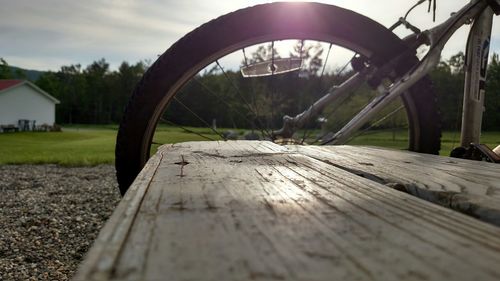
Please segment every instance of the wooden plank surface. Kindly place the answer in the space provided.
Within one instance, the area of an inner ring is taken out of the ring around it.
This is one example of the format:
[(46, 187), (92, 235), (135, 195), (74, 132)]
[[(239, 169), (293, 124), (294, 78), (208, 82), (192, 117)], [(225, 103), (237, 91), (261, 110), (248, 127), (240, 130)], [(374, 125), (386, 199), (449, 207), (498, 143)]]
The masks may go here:
[(288, 150), (303, 154), (341, 168), (345, 169), (407, 192), (418, 197), (456, 210), (480, 219), (500, 226), (500, 165), (491, 163), (467, 160), (459, 160), (453, 158), (407, 152), (371, 147), (343, 146), (288, 146)]
[(74, 280), (500, 280), (500, 228), (482, 222), (449, 209), (432, 204), (369, 179), (358, 176), (344, 169), (286, 147), (260, 141), (230, 141), (226, 142), (195, 142), (164, 146), (149, 162), (102, 231)]

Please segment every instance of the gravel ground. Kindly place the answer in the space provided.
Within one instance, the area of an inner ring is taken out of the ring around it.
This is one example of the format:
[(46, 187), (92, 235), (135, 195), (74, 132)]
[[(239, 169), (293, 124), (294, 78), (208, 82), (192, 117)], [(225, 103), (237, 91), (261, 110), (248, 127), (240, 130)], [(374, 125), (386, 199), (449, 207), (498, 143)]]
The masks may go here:
[(70, 279), (101, 228), (120, 200), (113, 165), (104, 165), (93, 167), (84, 167), (70, 168), (53, 165), (24, 165), (20, 166), (6, 165), (0, 167), (0, 280), (66, 280)]

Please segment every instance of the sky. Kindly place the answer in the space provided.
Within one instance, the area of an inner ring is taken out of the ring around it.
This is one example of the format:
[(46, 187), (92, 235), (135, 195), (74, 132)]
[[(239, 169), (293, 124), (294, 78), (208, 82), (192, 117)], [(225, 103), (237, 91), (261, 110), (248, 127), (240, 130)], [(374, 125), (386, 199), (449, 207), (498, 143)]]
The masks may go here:
[[(80, 63), (84, 67), (101, 58), (105, 58), (115, 70), (123, 60), (133, 63), (143, 60), (153, 61), (170, 46), (189, 31), (206, 22), (219, 16), (238, 9), (267, 2), (259, 0), (140, 0), (88, 0), (84, 1), (50, 0), (0, 0), (0, 55), (11, 65), (28, 69), (57, 71), (61, 66)], [(417, 0), (327, 0), (322, 2), (347, 8), (369, 17), (386, 26), (392, 25)], [(437, 5), (436, 23), (442, 21), (468, 1), (464, 0), (438, 0)], [(432, 15), (427, 13), (427, 4), (425, 3), (412, 12), (408, 20), (422, 29), (433, 26)], [(467, 32), (466, 28), (458, 31), (443, 53), (443, 57), (447, 58), (464, 49)], [(495, 34), (500, 34), (500, 20), (495, 17), (492, 35), (492, 43), (490, 52), (500, 53), (500, 36), (495, 38)]]

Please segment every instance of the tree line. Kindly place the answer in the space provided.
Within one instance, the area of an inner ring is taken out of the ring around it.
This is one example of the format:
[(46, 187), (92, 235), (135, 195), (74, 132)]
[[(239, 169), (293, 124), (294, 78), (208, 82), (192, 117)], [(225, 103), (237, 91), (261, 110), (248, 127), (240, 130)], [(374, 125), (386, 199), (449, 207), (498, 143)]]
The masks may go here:
[[(444, 61), (441, 61), (435, 69), (430, 74), (433, 83), (438, 96), (438, 101), (441, 112), (442, 122), (443, 128), (447, 130), (460, 130), (460, 125), (461, 115), (464, 85), (464, 67), (465, 55), (461, 52)], [(487, 130), (500, 130), (500, 62), (499, 55), (494, 53), (491, 57), (488, 67), (486, 83), (485, 104), (485, 110), (483, 114), (483, 120), (482, 129)]]
[[(321, 56), (324, 50), (318, 45), (305, 46), (297, 44), (293, 50), (284, 57), (300, 57), (304, 62), (301, 70), (278, 75), (245, 79), (238, 70), (224, 69), (216, 65), (210, 66), (200, 73), (190, 82), (186, 84), (163, 117), (169, 123), (184, 126), (211, 126), (215, 118), (217, 126), (245, 128), (274, 127), (279, 125), (284, 114), (295, 115), (308, 107), (328, 90), (330, 86), (344, 79), (348, 72), (342, 74), (326, 72), (322, 68)], [(124, 109), (133, 90), (148, 67), (148, 63), (140, 61), (134, 64), (124, 62), (115, 70), (111, 70), (108, 62), (104, 59), (100, 59), (85, 67), (78, 64), (63, 66), (57, 71), (44, 72), (34, 83), (61, 101), (56, 108), (56, 121), (61, 124), (107, 124), (120, 122)], [(441, 112), (443, 129), (448, 130), (460, 129), (460, 116), (463, 89), (464, 57), (463, 53), (458, 53), (447, 60), (443, 60), (430, 74), (436, 91)], [(498, 54), (493, 54), (489, 64), (486, 95), (486, 110), (484, 114), (483, 130), (500, 130), (500, 62)], [(321, 122), (328, 122), (329, 128), (338, 127), (354, 109), (366, 101), (372, 93), (368, 87), (362, 87), (360, 97), (348, 99), (348, 105), (335, 108), (336, 118), (327, 118), (334, 109), (327, 109)], [(277, 51), (268, 46), (262, 46), (242, 62), (242, 66), (280, 57)], [(1, 58), (0, 65), (0, 79), (13, 78), (26, 78), (20, 70), (13, 71), (6, 61)], [(316, 119), (310, 122), (310, 128), (326, 124), (315, 124)], [(391, 122), (399, 123), (404, 117), (399, 116), (396, 121), (393, 117)]]
[[(79, 64), (63, 66), (57, 71), (43, 72), (34, 83), (39, 87), (62, 102), (56, 108), (56, 122), (62, 124), (107, 124), (120, 122), (124, 108), (135, 86), (147, 68), (146, 62), (139, 62), (132, 64), (125, 62), (121, 63), (117, 70), (111, 70), (108, 62), (103, 58), (92, 63), (84, 68)], [(3, 58), (0, 65), (0, 79), (27, 79), (26, 75), (19, 69), (13, 70)]]

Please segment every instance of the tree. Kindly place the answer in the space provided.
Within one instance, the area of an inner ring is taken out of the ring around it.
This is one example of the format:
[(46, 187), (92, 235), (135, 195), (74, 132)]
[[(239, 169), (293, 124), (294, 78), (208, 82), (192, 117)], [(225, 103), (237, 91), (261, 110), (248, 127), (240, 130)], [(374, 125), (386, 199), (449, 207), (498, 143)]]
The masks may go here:
[(245, 57), (241, 64), (242, 66), (260, 62), (272, 60), (273, 58), (275, 59), (282, 58), (276, 48), (271, 44), (267, 44), (265, 45), (261, 45), (251, 54), (250, 58)]
[(124, 108), (128, 101), (136, 85), (140, 80), (146, 69), (146, 63), (141, 61), (132, 66), (130, 63), (123, 61), (117, 71), (110, 73), (107, 77), (110, 89), (109, 96), (111, 100), (109, 104), (110, 118), (113, 122), (120, 122)]
[(441, 61), (435, 69), (431, 71), (430, 76), (433, 82), (435, 91), (438, 98), (438, 103), (441, 113), (442, 130), (460, 130), (460, 125), (463, 95), (464, 77), (463, 73), (464, 69), (464, 58), (463, 53), (458, 53), (446, 61)]
[(0, 58), (0, 79), (9, 79), (13, 78), (11, 70), (7, 62), (2, 58)]
[(106, 80), (106, 75), (109, 74), (109, 65), (103, 57), (102, 59), (95, 61), (91, 64), (83, 71), (86, 81), (87, 87), (87, 95), (91, 98), (92, 102), (89, 112), (90, 121), (96, 124), (107, 123), (111, 122), (111, 119), (109, 115), (109, 110), (111, 107), (111, 101), (109, 98), (109, 84)]
[(60, 111), (65, 121), (70, 124), (74, 123), (77, 120), (82, 118), (88, 108), (88, 97), (86, 96), (87, 84), (83, 75), (81, 65), (77, 63), (76, 65), (62, 66), (58, 74), (61, 84), (61, 89), (62, 93), (60, 94), (64, 99), (65, 103), (61, 103), (62, 106)]
[(448, 60), (448, 64), (450, 67), (451, 73), (454, 75), (463, 75), (464, 73), (465, 60), (465, 56), (463, 52), (461, 50), (460, 52), (455, 55), (454, 55)]
[(305, 41), (299, 39), (294, 46), (292, 51), (290, 53), (290, 57), (301, 58), (302, 60), (302, 65), (301, 70), (302, 76), (317, 75), (319, 71), (323, 66), (323, 60), (320, 58), (323, 53), (323, 49), (322, 45), (318, 42), (314, 44), (305, 44)]
[[(284, 114), (293, 115), (300, 113), (325, 93), (328, 86), (344, 81), (351, 73), (334, 74), (328, 73), (320, 74), (322, 67), (322, 52), (321, 45), (303, 45), (299, 40), (293, 47), (289, 57), (302, 57), (304, 61), (303, 66), (308, 75), (300, 75), (297, 71), (264, 77), (244, 78), (239, 71), (225, 70), (224, 74), (218, 66), (197, 75), (193, 81), (186, 84), (176, 98), (198, 115), (198, 117), (174, 100), (165, 116), (170, 120), (181, 125), (207, 126), (215, 118), (219, 127), (256, 128), (270, 126), (279, 127)], [(64, 66), (56, 72), (45, 72), (35, 83), (40, 87), (57, 98), (62, 102), (56, 108), (57, 123), (117, 123), (121, 121), (122, 113), (135, 86), (140, 80), (147, 67), (147, 63), (141, 62), (134, 64), (123, 62), (116, 71), (111, 71), (107, 62), (102, 58), (84, 68), (79, 64)], [(463, 83), (464, 53), (459, 53), (440, 63), (430, 74), (435, 86), (441, 111), (443, 130), (459, 130)], [(500, 130), (500, 60), (498, 54), (493, 54), (489, 67), (486, 89), (486, 109), (483, 120), (484, 130)], [(367, 87), (362, 87), (344, 104), (336, 107), (336, 117), (328, 118), (327, 127), (336, 128), (364, 103), (373, 97), (373, 92)], [(253, 53), (247, 54), (247, 61), (252, 62), (269, 60), (273, 55), (278, 59), (281, 55), (270, 45), (262, 45)], [(0, 78), (11, 78), (13, 74), (6, 61), (0, 59)], [(335, 105), (333, 105), (324, 112), (326, 117)], [(399, 114), (395, 123), (400, 124), (400, 118)], [(311, 120), (310, 127), (315, 125)]]
[(485, 111), (483, 115), (483, 122), (482, 126), (484, 130), (500, 130), (500, 67), (500, 60), (498, 54), (494, 53), (488, 68), (485, 93)]

